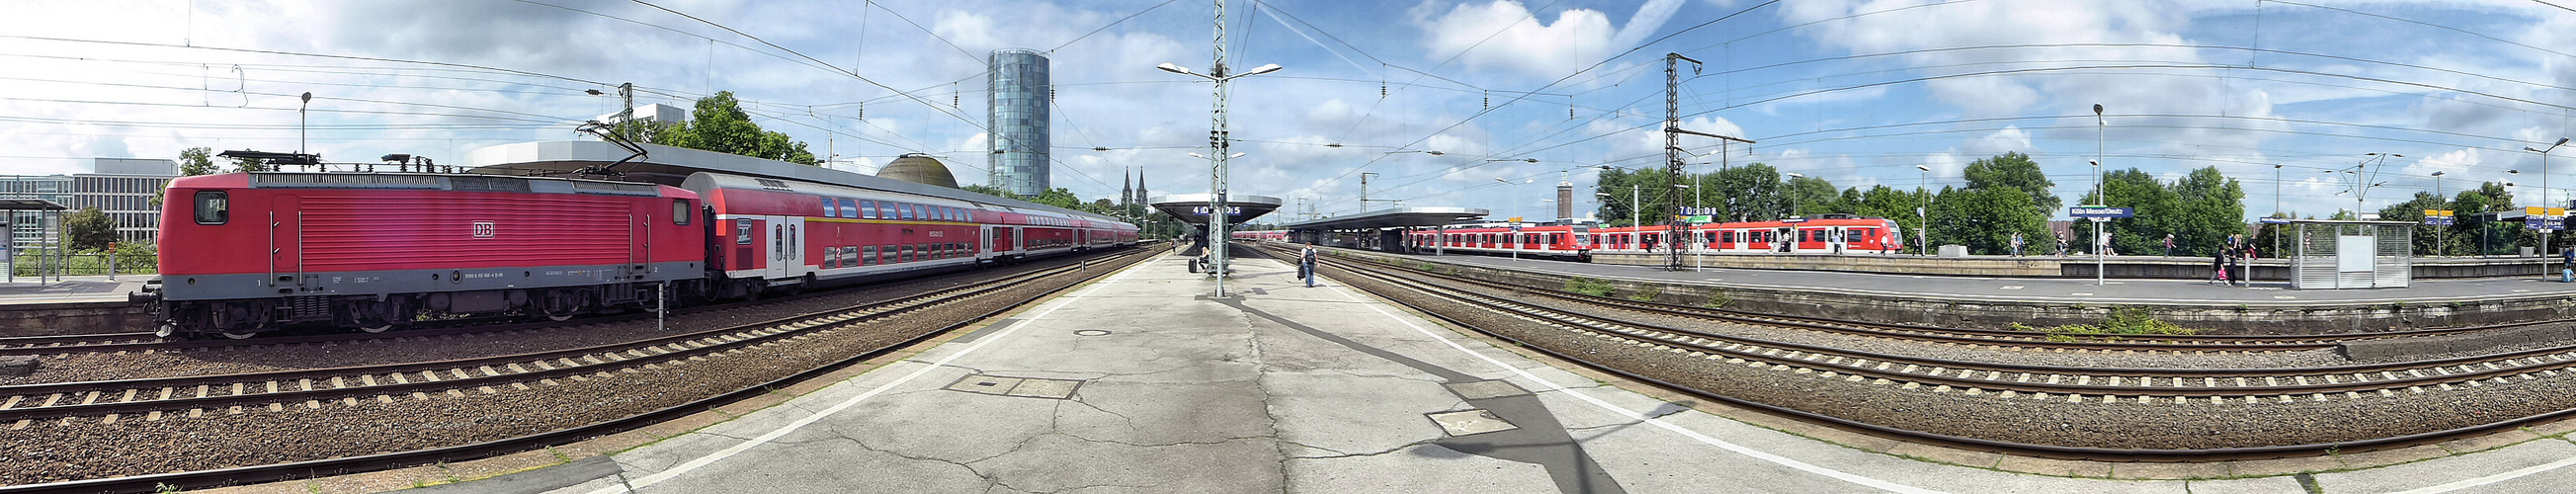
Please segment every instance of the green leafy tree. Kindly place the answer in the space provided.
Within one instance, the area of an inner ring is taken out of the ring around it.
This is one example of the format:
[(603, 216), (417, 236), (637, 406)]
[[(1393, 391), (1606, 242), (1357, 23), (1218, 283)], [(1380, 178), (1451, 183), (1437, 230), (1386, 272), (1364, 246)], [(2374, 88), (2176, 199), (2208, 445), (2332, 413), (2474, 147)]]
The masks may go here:
[(1630, 226), (1636, 223), (1630, 219), (1635, 217), (1648, 224), (1661, 224), (1675, 208), (1668, 197), (1660, 192), (1669, 188), (1676, 182), (1672, 176), (1659, 169), (1649, 170), (1630, 170), (1614, 168), (1601, 173), (1596, 189), (1600, 199), (1599, 217), (1609, 226)]
[(1813, 177), (1792, 177), (1782, 186), (1782, 193), (1791, 207), (1789, 214), (1794, 215), (1817, 215), (1826, 213), (1839, 212), (1838, 207), (1841, 197), (1829, 180)]
[(1866, 217), (1876, 217), (1890, 219), (1897, 223), (1909, 246), (1915, 244), (1924, 225), (1921, 217), (1916, 212), (1918, 207), (1927, 206), (1931, 195), (1928, 191), (1913, 191), (1878, 185), (1866, 192), (1860, 193), (1853, 210), (1854, 214)]
[(1081, 210), (1085, 207), (1082, 201), (1068, 189), (1059, 187), (1044, 192), (1033, 198), (1026, 198), (1032, 202), (1072, 210)]
[(1945, 189), (1932, 203), (1930, 234), (1934, 245), (1956, 244), (1966, 246), (1972, 253), (1989, 254), (2009, 253), (2011, 234), (2018, 232), (2034, 245), (2037, 239), (2050, 235), (2047, 225), (2048, 217), (2038, 208), (2031, 204), (2031, 196), (2016, 187), (1988, 187), (1957, 190)]
[[(1775, 220), (1789, 215), (1792, 208), (1790, 198), (1785, 194), (1781, 176), (1773, 167), (1763, 163), (1753, 163), (1720, 171), (1710, 175), (1703, 182), (1704, 187), (1695, 187), (1690, 190), (1706, 194), (1703, 204), (1720, 208), (1718, 221), (1762, 221)], [(1830, 184), (1824, 184), (1825, 191), (1830, 191)], [(1678, 204), (1685, 207), (1692, 204)]]
[(1017, 198), (1014, 195), (998, 187), (980, 184), (963, 185), (959, 188), (966, 191), (978, 193), (996, 197), (1009, 198)]
[(651, 143), (819, 166), (822, 162), (808, 150), (805, 143), (794, 141), (783, 133), (762, 130), (740, 106), (739, 100), (729, 91), (720, 91), (715, 95), (698, 100), (688, 121), (675, 126), (662, 128), (648, 136)]
[(221, 168), (213, 163), (211, 147), (193, 147), (183, 150), (180, 154), (178, 171), (181, 176), (207, 175), (221, 172)]
[(2042, 215), (2052, 215), (2063, 203), (2052, 191), (2054, 184), (2029, 156), (2015, 152), (2008, 152), (2001, 155), (1972, 162), (1962, 171), (1969, 189), (2010, 188), (2021, 190), (2030, 196), (2029, 204), (2042, 211)]
[(97, 207), (89, 207), (69, 215), (64, 220), (71, 248), (78, 250), (104, 250), (119, 239), (114, 221)]

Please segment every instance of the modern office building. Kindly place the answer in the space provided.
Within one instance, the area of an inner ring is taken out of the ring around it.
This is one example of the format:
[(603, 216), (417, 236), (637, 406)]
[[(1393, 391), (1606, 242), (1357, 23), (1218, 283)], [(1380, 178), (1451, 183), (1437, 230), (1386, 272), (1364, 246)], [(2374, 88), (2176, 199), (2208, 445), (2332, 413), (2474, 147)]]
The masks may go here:
[[(177, 162), (165, 159), (93, 158), (90, 166), (92, 173), (40, 176), (0, 176), (0, 198), (31, 198), (51, 200), (77, 211), (88, 208), (99, 208), (115, 222), (120, 236), (126, 242), (154, 243), (161, 213), (151, 200), (169, 180), (177, 176)], [(17, 212), (9, 218), (11, 246), (19, 248), (29, 248), (50, 243), (61, 233), (55, 215), (32, 212)]]
[(1014, 194), (1033, 197), (1050, 189), (1049, 171), (1050, 127), (1052, 91), (1048, 59), (1041, 52), (1023, 49), (1007, 49), (994, 51), (989, 57), (988, 138), (991, 153), (988, 184)]

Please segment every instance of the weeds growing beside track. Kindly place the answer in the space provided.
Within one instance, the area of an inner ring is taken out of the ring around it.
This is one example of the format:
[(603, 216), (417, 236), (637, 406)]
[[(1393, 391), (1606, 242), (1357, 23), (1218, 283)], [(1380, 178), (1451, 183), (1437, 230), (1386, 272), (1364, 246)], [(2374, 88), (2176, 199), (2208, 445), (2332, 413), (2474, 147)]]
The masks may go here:
[(2073, 341), (2077, 335), (2194, 335), (2202, 333), (2201, 329), (2183, 327), (2170, 322), (2155, 319), (2145, 307), (2122, 307), (2113, 309), (2099, 324), (2070, 324), (2047, 328), (2037, 328), (2018, 323), (2010, 324), (2010, 330), (2049, 333), (2051, 341)]
[(1608, 297), (1615, 291), (1615, 287), (1604, 280), (1577, 276), (1567, 280), (1563, 288), (1564, 291), (1600, 297)]

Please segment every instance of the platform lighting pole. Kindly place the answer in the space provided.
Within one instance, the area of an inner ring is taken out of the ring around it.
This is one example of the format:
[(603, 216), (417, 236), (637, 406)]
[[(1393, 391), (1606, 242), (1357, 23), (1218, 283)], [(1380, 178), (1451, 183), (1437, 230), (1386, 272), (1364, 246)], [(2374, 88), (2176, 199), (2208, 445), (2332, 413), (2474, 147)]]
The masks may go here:
[[(2437, 229), (2437, 242), (2435, 254), (2436, 257), (2443, 257), (2446, 253), (2446, 243), (2447, 225), (2427, 225), (2441, 227)], [(2443, 181), (2443, 176), (2447, 172), (2443, 171), (2436, 171), (2429, 174), (2437, 180), (2437, 198), (2443, 197), (2446, 192)]]
[[(2276, 172), (2275, 210), (2273, 214), (2281, 214), (2282, 177), (2281, 172), (2283, 165), (2276, 164), (2272, 166)], [(2272, 225), (2274, 236), (2274, 245), (2275, 249), (2271, 252), (2273, 257), (2279, 257), (2282, 255), (2279, 247), (2279, 242), (2282, 235), (2282, 231), (2278, 225)]]
[[(2544, 216), (2544, 226), (2546, 226), (2547, 212), (2550, 205), (2548, 197), (2549, 190), (2547, 184), (2547, 164), (2549, 153), (2569, 142), (2568, 138), (2563, 137), (2547, 149), (2536, 149), (2529, 147), (2525, 147), (2526, 151), (2534, 152), (2542, 155), (2541, 169), (2543, 197), (2541, 202)], [(2550, 252), (2548, 252), (2550, 230), (2545, 228), (2542, 231), (2541, 253), (2543, 260), (2542, 278), (2546, 279), (2548, 274), (2546, 270)]]
[(1915, 165), (1921, 172), (1921, 183), (1918, 187), (1919, 204), (1917, 209), (1918, 217), (1918, 255), (1927, 255), (1930, 247), (1928, 243), (1928, 178), (1929, 168), (1925, 165)]
[(1157, 69), (1211, 80), (1214, 86), (1212, 128), (1210, 135), (1213, 158), (1211, 182), (1210, 267), (1216, 281), (1215, 296), (1226, 296), (1225, 283), (1228, 271), (1226, 260), (1228, 238), (1225, 232), (1231, 217), (1227, 203), (1228, 164), (1230, 145), (1227, 112), (1228, 83), (1233, 79), (1279, 71), (1281, 66), (1269, 63), (1242, 73), (1229, 73), (1225, 48), (1225, 0), (1214, 0), (1214, 39), (1213, 46), (1214, 64), (1209, 74), (1199, 74), (1171, 63), (1158, 64)]

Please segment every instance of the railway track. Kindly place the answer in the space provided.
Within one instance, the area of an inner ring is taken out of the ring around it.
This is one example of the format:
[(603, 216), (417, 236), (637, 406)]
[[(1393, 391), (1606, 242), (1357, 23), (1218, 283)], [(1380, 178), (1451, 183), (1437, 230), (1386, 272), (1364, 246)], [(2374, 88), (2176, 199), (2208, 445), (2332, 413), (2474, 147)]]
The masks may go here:
[(1840, 334), (1976, 346), (2036, 348), (2081, 351), (2213, 352), (2274, 352), (2331, 349), (2349, 341), (2460, 334), (2527, 327), (2550, 322), (2534, 322), (2367, 333), (2291, 335), (2073, 335), (2026, 331), (1947, 328), (1764, 314), (1705, 307), (1658, 303), (1551, 290), (1406, 269), (1409, 275), (1438, 277), (1444, 283), (1466, 284), (1583, 304), (1618, 307), (1624, 309), (1721, 322), (1764, 325)]
[(1078, 265), (1069, 265), (833, 311), (598, 346), (487, 357), (398, 364), (254, 373), (0, 386), (0, 428), (24, 428), (39, 420), (80, 417), (101, 417), (112, 422), (137, 413), (156, 421), (166, 414), (240, 413), (243, 407), (267, 407), (273, 410), (292, 405), (319, 408), (323, 403), (369, 399), (392, 403), (401, 398), (424, 399), (429, 392), (461, 396), (469, 392), (493, 393), (503, 386), (529, 390), (531, 385), (559, 385), (559, 379), (613, 378), (612, 372), (683, 364), (713, 355), (796, 340), (814, 334), (846, 328), (931, 305), (969, 297), (1015, 284), (1083, 269)]
[[(679, 401), (586, 424), (468, 444), (441, 445), (425, 449), (352, 455), (286, 463), (81, 480), (34, 485), (0, 486), (0, 493), (55, 492), (148, 492), (265, 482), (463, 461), (518, 453), (567, 443), (692, 415), (832, 372), (931, 339), (1103, 277), (1119, 269), (1155, 257), (1162, 250), (1148, 249), (1122, 252), (1012, 279), (1038, 282), (1034, 290), (1009, 291), (1010, 284), (989, 283), (804, 318), (727, 328), (736, 334), (712, 336), (717, 339), (676, 341), (624, 350), (625, 357), (602, 357), (619, 361), (582, 368), (575, 375), (642, 376), (646, 365), (683, 366), (715, 365), (724, 361), (711, 355), (761, 347), (791, 344), (809, 338), (815, 343), (841, 337), (828, 333), (891, 315), (953, 305), (942, 302), (970, 302), (974, 315), (953, 320), (943, 319), (919, 330), (901, 329), (890, 339), (859, 338), (873, 343), (856, 351), (836, 350), (810, 368), (785, 369), (775, 378), (763, 377), (748, 386)], [(439, 383), (468, 396), (481, 392), (459, 379), (445, 379)], [(969, 293), (1009, 293), (1003, 298), (969, 299)], [(356, 393), (391, 391), (391, 387), (351, 389)], [(314, 407), (311, 400), (301, 403), (285, 402), (279, 406)], [(735, 350), (703, 348), (726, 344)], [(167, 470), (167, 466), (150, 466), (145, 471)], [(514, 377), (528, 380), (534, 373), (523, 373)], [(705, 347), (681, 350), (669, 345)], [(479, 365), (466, 374), (483, 373)], [(266, 398), (287, 398), (284, 392)], [(594, 378), (593, 388), (606, 383)], [(712, 368), (686, 372), (697, 375)], [(200, 410), (210, 416), (218, 410)], [(587, 402), (569, 405), (596, 406)]]
[[(1917, 358), (1729, 336), (1541, 307), (1389, 274), (1365, 265), (1327, 259), (1324, 264), (1360, 279), (1382, 295), (1458, 325), (1513, 341), (1526, 341), (1439, 309), (1406, 301), (1410, 298), (1433, 297), (1454, 306), (1514, 320), (1520, 335), (1532, 330), (1561, 332), (1576, 341), (1635, 347), (1713, 366), (1740, 366), (1758, 372), (1783, 372), (1906, 393), (1987, 399), (2014, 399), (2073, 406), (2141, 405), (2191, 408), (2287, 406), (2300, 403), (2373, 401), (2381, 405), (2476, 388), (2556, 378), (2575, 378), (2576, 358), (2576, 345), (2484, 356), (2400, 363), (2276, 369), (2128, 369), (2043, 366)], [(1551, 355), (1696, 395), (1882, 434), (1985, 450), (2044, 456), (2123, 461), (2204, 461), (2320, 454), (2339, 449), (2346, 451), (2392, 448), (2452, 439), (2576, 415), (2576, 410), (2563, 410), (2445, 429), (2357, 440), (2306, 442), (2293, 438), (2263, 446), (2168, 449), (2121, 449), (2002, 441), (1899, 429), (1776, 405), (1736, 399), (1632, 371), (1595, 364), (1583, 357), (1589, 350), (1528, 345)]]

